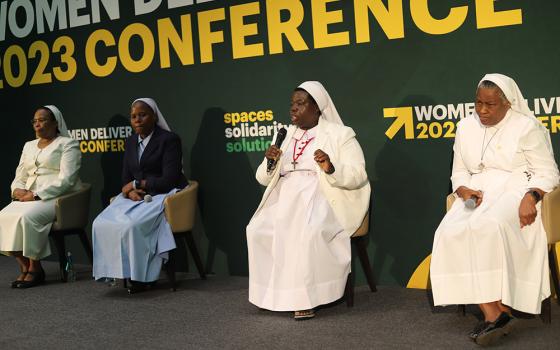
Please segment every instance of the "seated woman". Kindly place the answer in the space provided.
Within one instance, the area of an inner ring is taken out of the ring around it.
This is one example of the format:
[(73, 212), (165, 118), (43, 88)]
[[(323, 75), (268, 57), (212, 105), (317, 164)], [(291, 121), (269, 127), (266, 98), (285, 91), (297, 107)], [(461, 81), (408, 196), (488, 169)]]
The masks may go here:
[(55, 201), (57, 197), (79, 189), (80, 183), (78, 175), (81, 163), (81, 155), (78, 142), (70, 138), (62, 114), (57, 107), (50, 105), (39, 108), (35, 113), (32, 122), (36, 135), (36, 139), (25, 143), (11, 188), (13, 201), (0, 212), (0, 253), (7, 255), (14, 255), (22, 273), (11, 284), (12, 288), (28, 288), (36, 286), (44, 282), (46, 276), (39, 261), (51, 254), (48, 236), (55, 217)]
[[(516, 83), (509, 77), (499, 74), (488, 74), (480, 81), (476, 93), (476, 114), (459, 121), (455, 139), (453, 168), (451, 178), (455, 195), (462, 199), (456, 201), (443, 219), (435, 234), (430, 273), (435, 305), (462, 304), (478, 304), (484, 315), (484, 321), (477, 325), (470, 334), (471, 339), (482, 345), (487, 345), (511, 331), (513, 322), (511, 308), (527, 313), (540, 314), (541, 302), (550, 295), (549, 274), (547, 263), (547, 240), (540, 215), (540, 199), (559, 184), (559, 173), (554, 158), (549, 133), (530, 111)], [(465, 201), (471, 201), (471, 210)]]
[(131, 107), (131, 125), (135, 132), (126, 140), (122, 176), (122, 193), (93, 221), (92, 236), (94, 259), (93, 274), (95, 279), (108, 278), (131, 279), (130, 294), (143, 290), (149, 282), (157, 281), (163, 263), (168, 257), (168, 251), (175, 249), (175, 241), (164, 214), (164, 200), (166, 195), (186, 186), (187, 182), (182, 170), (182, 151), (180, 138), (170, 130), (154, 100), (147, 98), (134, 100)]
[[(260, 308), (276, 311), (294, 311), (295, 319), (307, 319), (313, 317), (315, 307), (335, 301), (343, 296), (348, 275), (350, 271), (351, 254), (350, 237), (360, 225), (369, 208), (370, 190), (363, 153), (352, 129), (344, 126), (328, 93), (319, 82), (310, 81), (302, 84), (292, 93), (290, 114), (292, 124), (288, 129), (285, 142), (279, 148), (273, 145), (265, 152), (265, 158), (257, 170), (256, 176), (259, 183), (267, 187), (260, 204), (247, 228), (249, 263), (249, 301)], [(267, 172), (267, 160), (277, 160), (275, 168)]]

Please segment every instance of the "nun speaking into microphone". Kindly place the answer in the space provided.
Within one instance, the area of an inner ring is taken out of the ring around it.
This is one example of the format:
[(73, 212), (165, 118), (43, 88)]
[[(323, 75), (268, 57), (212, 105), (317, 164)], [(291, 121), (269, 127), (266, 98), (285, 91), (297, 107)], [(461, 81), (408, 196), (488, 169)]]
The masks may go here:
[(277, 133), (256, 173), (257, 181), (267, 188), (258, 207), (247, 227), (247, 234), (249, 266), (249, 301), (260, 308), (275, 311), (293, 311), (295, 320), (314, 318), (316, 306), (332, 302), (342, 297), (350, 270), (351, 254), (350, 237), (360, 225), (368, 211), (370, 195), (370, 185), (366, 173), (364, 155), (352, 129), (344, 125), (328, 93), (320, 82), (309, 81), (302, 84), (292, 92), (290, 106), (291, 125), (287, 129), (285, 140), (278, 148), (274, 141), (279, 137)]
[(135, 133), (126, 140), (122, 176), (122, 191), (108, 207), (94, 220), (92, 234), (94, 257), (93, 276), (97, 279), (106, 278), (131, 279), (130, 293), (142, 291), (157, 281), (162, 265), (168, 258), (168, 252), (176, 247), (172, 232), (164, 214), (164, 200), (167, 195), (185, 187), (187, 182), (183, 172), (181, 139), (171, 131), (155, 101), (149, 98), (141, 98), (132, 102), (130, 116), (131, 125)]

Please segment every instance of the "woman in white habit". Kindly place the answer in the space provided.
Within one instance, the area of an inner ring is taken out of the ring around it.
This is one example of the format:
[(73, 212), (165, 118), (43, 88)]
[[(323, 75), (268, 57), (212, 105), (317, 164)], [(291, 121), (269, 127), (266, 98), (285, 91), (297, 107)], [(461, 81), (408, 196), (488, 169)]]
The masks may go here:
[[(260, 308), (276, 311), (293, 311), (297, 320), (314, 317), (314, 308), (342, 298), (350, 268), (351, 255), (350, 238), (364, 219), (369, 207), (370, 191), (363, 153), (352, 129), (344, 125), (328, 93), (319, 82), (310, 81), (302, 84), (292, 93), (290, 113), (292, 125), (288, 128), (286, 138), (280, 147), (272, 146), (265, 152), (265, 158), (257, 170), (256, 177), (261, 184), (267, 187), (260, 204), (247, 228), (247, 235), (249, 259), (249, 301)], [(268, 160), (277, 160), (275, 166), (267, 171)]]
[[(455, 195), (459, 198), (445, 216), (435, 233), (430, 273), (435, 305), (462, 304), (478, 304), (484, 315), (484, 320), (468, 335), (477, 343), (485, 346), (511, 331), (514, 319), (511, 313), (511, 308), (528, 313), (540, 314), (541, 302), (550, 295), (549, 276), (547, 261), (547, 240), (540, 215), (541, 200), (545, 193), (554, 189), (559, 183), (559, 173), (553, 154), (549, 133), (529, 109), (515, 81), (502, 74), (486, 74), (479, 83), (476, 94), (476, 114), (461, 120), (458, 124), (454, 147), (454, 158), (451, 178)], [(472, 209), (464, 204), (468, 201), (474, 204)]]

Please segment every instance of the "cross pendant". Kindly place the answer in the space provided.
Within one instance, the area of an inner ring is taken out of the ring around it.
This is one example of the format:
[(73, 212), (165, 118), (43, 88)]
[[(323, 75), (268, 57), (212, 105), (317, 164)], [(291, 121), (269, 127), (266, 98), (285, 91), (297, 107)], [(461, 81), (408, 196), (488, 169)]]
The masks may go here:
[(297, 169), (296, 168), (296, 164), (297, 166), (298, 162), (294, 160), (294, 161), (291, 162), (291, 163), (293, 166), (293, 170)]

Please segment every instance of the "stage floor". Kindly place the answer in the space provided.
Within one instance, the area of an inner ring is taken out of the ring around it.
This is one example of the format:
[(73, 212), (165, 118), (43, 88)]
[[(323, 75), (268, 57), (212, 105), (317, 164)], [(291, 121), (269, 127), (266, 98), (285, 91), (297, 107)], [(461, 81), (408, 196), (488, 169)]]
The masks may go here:
[[(315, 319), (302, 322), (293, 321), (291, 313), (274, 313), (260, 310), (248, 302), (247, 278), (210, 276), (206, 281), (198, 280), (194, 274), (177, 274), (181, 284), (176, 292), (170, 292), (164, 276), (155, 290), (131, 296), (122, 287), (112, 287), (92, 281), (90, 266), (77, 266), (78, 282), (65, 284), (58, 281), (58, 265), (49, 261), (44, 264), (48, 279), (45, 285), (27, 290), (13, 290), (8, 284), (18, 273), (12, 258), (0, 257), (0, 349), (112, 349), (116, 348), (153, 349), (407, 349), (427, 348), (464, 349), (479, 348), (466, 337), (477, 321), (475, 314), (468, 312), (465, 318), (456, 312), (456, 307), (441, 308), (432, 313), (425, 291), (381, 286), (377, 293), (371, 293), (367, 287), (356, 288), (354, 308), (348, 308), (345, 303), (336, 303), (319, 310)], [(560, 307), (553, 302), (552, 325), (544, 325), (539, 318), (521, 319), (515, 332), (506, 337), (496, 348), (521, 349), (560, 349)]]

